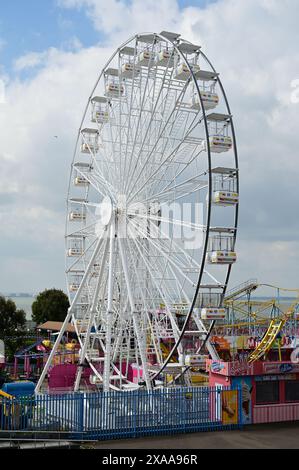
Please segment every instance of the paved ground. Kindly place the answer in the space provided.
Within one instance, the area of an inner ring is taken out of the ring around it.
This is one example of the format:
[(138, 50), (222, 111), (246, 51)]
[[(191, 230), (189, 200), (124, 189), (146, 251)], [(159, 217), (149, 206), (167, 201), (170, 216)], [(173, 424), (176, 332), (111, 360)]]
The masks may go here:
[[(299, 422), (294, 423), (283, 423), (260, 425), (245, 426), (243, 430), (226, 431), (216, 432), (206, 432), (190, 434), (185, 434), (173, 436), (160, 436), (123, 440), (106, 441), (98, 442), (92, 445), (93, 448), (104, 449), (184, 449), (299, 449)], [(91, 447), (91, 443), (87, 446)]]

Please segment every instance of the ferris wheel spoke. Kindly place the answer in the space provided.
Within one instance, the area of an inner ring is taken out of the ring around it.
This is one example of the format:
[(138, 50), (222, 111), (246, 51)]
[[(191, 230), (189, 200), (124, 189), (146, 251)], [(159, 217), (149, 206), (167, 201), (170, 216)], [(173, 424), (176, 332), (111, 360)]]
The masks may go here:
[[(137, 212), (132, 212), (128, 211), (127, 213), (130, 217), (131, 216), (149, 221), (164, 223), (172, 225), (177, 225), (183, 228), (183, 227), (193, 229), (200, 231), (204, 231), (207, 227), (205, 225), (179, 220), (180, 219), (166, 218), (161, 216), (157, 216), (149, 214), (144, 215)], [(130, 219), (128, 222), (133, 223), (133, 219)], [(135, 225), (138, 227), (138, 224)]]
[[(127, 190), (129, 197), (134, 187), (135, 182), (139, 181), (142, 175), (145, 171), (151, 165), (153, 165), (152, 161), (154, 152), (157, 148), (159, 142), (162, 142), (163, 134), (167, 128), (172, 116), (174, 123), (176, 115), (173, 115), (175, 107), (172, 112), (168, 118), (163, 128), (160, 132), (159, 136), (156, 137), (155, 143), (150, 150), (147, 155), (146, 159), (144, 159), (144, 163), (140, 162), (141, 163), (141, 167), (135, 179), (133, 178), (137, 169), (139, 163), (138, 158), (135, 164), (133, 173), (130, 176), (129, 182), (131, 183)], [(162, 155), (167, 145), (169, 141), (169, 136), (167, 136), (166, 141), (160, 152)], [(153, 161), (157, 164), (158, 162)], [(141, 155), (141, 152), (138, 153)], [(154, 170), (154, 174), (156, 173)], [(171, 128), (170, 131), (171, 133)], [(140, 156), (139, 159), (140, 161)]]
[(113, 187), (110, 183), (108, 183), (104, 175), (103, 174), (96, 158), (96, 154), (95, 154), (94, 150), (91, 149), (89, 144), (83, 134), (83, 143), (88, 147), (90, 156), (97, 171), (97, 178), (100, 180), (104, 187), (109, 188), (109, 190), (113, 192), (114, 188)]
[(92, 223), (84, 226), (72, 232), (70, 232), (68, 233), (68, 237), (70, 237), (82, 234), (85, 236), (91, 231), (92, 234), (94, 234), (94, 227), (99, 223), (96, 221)]
[[(117, 115), (113, 106), (112, 108), (111, 106), (110, 110), (112, 114), (108, 125), (110, 130), (106, 133), (110, 135), (110, 138), (107, 137), (104, 141), (104, 150), (106, 150), (106, 144), (109, 144), (110, 148), (110, 153), (106, 156), (107, 160), (107, 161), (112, 163), (116, 166), (118, 162), (116, 158), (117, 154), (116, 149), (117, 142), (113, 134), (113, 120), (117, 120)], [(106, 176), (107, 181), (110, 181), (111, 177), (111, 173), (109, 170), (108, 163), (107, 164), (107, 166), (108, 170)], [(117, 178), (116, 183), (116, 187), (117, 187), (119, 183), (118, 172), (114, 172), (113, 176)], [(115, 194), (115, 190), (114, 188), (114, 192)]]
[[(151, 129), (153, 130), (155, 122), (154, 118), (159, 102), (162, 93), (164, 88), (165, 94), (169, 90), (170, 84), (170, 80), (165, 90), (164, 85), (167, 69), (166, 67), (164, 74), (160, 84), (160, 88), (154, 103), (153, 104), (151, 113), (147, 120), (147, 125), (145, 130), (143, 139), (136, 160), (135, 164), (133, 168), (133, 173), (128, 172), (128, 181), (134, 181), (133, 177), (134, 175), (140, 160), (144, 146)], [(153, 88), (153, 97), (156, 89), (156, 83), (154, 83)], [(170, 118), (170, 116), (167, 120), (167, 124)], [(126, 186), (126, 192), (128, 189)], [(149, 157), (147, 157), (147, 162)], [(144, 165), (141, 166), (144, 168)], [(143, 172), (141, 171), (139, 174)]]
[[(155, 201), (159, 200), (160, 204), (164, 200), (169, 203), (172, 195), (175, 200), (191, 195), (198, 191), (206, 189), (208, 186), (208, 182), (201, 180), (197, 179), (205, 173), (201, 173), (197, 175), (182, 182), (180, 182), (171, 187), (169, 182), (163, 189), (158, 192), (152, 191), (150, 184), (149, 189), (150, 194), (151, 192), (151, 196), (144, 199), (140, 199), (136, 204), (143, 204), (147, 203), (151, 201)], [(177, 181), (174, 178), (172, 182)]]
[(141, 294), (142, 300), (143, 300), (144, 310), (146, 313), (146, 317), (151, 337), (151, 343), (153, 344), (157, 358), (160, 364), (162, 360), (161, 355), (162, 354), (160, 349), (158, 345), (158, 338), (156, 338), (153, 328), (151, 320), (149, 316), (149, 306), (146, 301), (144, 296), (142, 286), (140, 286), (139, 278), (137, 269), (136, 265), (130, 245), (130, 243), (128, 243), (130, 256), (132, 263), (134, 267), (135, 277), (136, 280), (139, 285), (139, 290)]
[[(190, 153), (190, 158), (183, 166), (181, 162), (177, 165), (181, 166), (181, 169), (178, 168), (179, 172), (174, 172), (175, 176), (168, 182), (166, 184), (163, 188), (159, 188), (160, 179), (156, 180), (158, 181), (153, 180), (153, 182), (149, 184), (149, 192), (153, 193), (160, 190), (160, 194), (172, 190), (178, 185), (178, 186), (182, 185), (181, 190), (183, 185), (187, 183), (188, 179), (180, 183), (180, 178), (186, 170), (187, 173), (188, 168), (190, 168), (193, 162), (197, 160), (200, 155), (203, 151), (203, 149), (197, 150), (196, 146)], [(197, 178), (201, 176), (206, 175), (207, 171), (205, 170), (200, 172), (197, 176)], [(166, 177), (167, 173), (167, 168), (161, 176), (161, 180)], [(186, 193), (183, 197), (189, 193)], [(207, 181), (206, 186), (207, 188)], [(202, 189), (204, 188), (199, 188)]]
[[(147, 159), (141, 167), (139, 174), (136, 179), (138, 180), (141, 175), (144, 171), (154, 150), (157, 155), (159, 144), (162, 144), (161, 150), (158, 151), (162, 154), (165, 152), (166, 148), (169, 143), (174, 138), (170, 137), (173, 132), (175, 126), (177, 121), (177, 118), (180, 112), (179, 108), (177, 106), (178, 101), (180, 100), (181, 96), (186, 91), (186, 85), (181, 91), (179, 96), (172, 99), (176, 99), (171, 111), (164, 124), (164, 112), (166, 107), (167, 101), (167, 92), (165, 95), (166, 99), (161, 102), (161, 119), (159, 123), (158, 121), (157, 127), (152, 126), (151, 134), (150, 132), (149, 136), (149, 140), (153, 140), (155, 143), (150, 152)], [(166, 136), (164, 136), (166, 130), (168, 131)], [(163, 145), (163, 140), (165, 141)]]
[(112, 198), (113, 200), (113, 196), (115, 193), (115, 188), (111, 185), (108, 182), (108, 178), (102, 179), (103, 177), (99, 175), (98, 175), (97, 171), (90, 175), (89, 178), (85, 175), (86, 178), (90, 183), (93, 188), (103, 197), (108, 196)]
[[(133, 132), (131, 128), (132, 106), (133, 108), (134, 101), (135, 99), (135, 105), (137, 108), (137, 104), (136, 95), (138, 92), (137, 88), (134, 94), (135, 87), (134, 89), (134, 85), (136, 71), (136, 67), (135, 64), (137, 52), (137, 41), (136, 39), (135, 45), (134, 58), (133, 75), (131, 83), (131, 92), (130, 103), (128, 111), (128, 135), (126, 141), (126, 145), (124, 155), (124, 164), (122, 188), (122, 192), (124, 192), (124, 187), (126, 171), (128, 154), (128, 145), (130, 140), (129, 136), (131, 132), (131, 136)], [(132, 124), (134, 124), (134, 118), (133, 120)]]
[[(177, 324), (176, 320), (172, 313), (170, 305), (173, 301), (173, 292), (169, 290), (166, 284), (163, 287), (163, 292), (161, 291), (161, 287), (158, 281), (152, 274), (154, 268), (148, 263), (147, 265), (153, 282), (158, 290), (159, 290), (162, 302), (166, 309), (166, 314), (164, 320), (167, 319), (166, 322), (169, 321), (171, 326), (171, 333), (169, 330), (167, 334), (169, 338), (173, 338), (178, 342), (179, 334), (179, 328)], [(158, 343), (161, 339), (160, 335), (162, 327), (163, 331), (163, 325), (161, 325), (162, 319), (158, 322), (156, 318), (156, 325), (152, 329), (154, 328), (154, 333), (157, 337), (157, 341)], [(156, 262), (155, 264), (155, 269), (160, 269)], [(163, 274), (163, 269), (161, 269), (159, 277)], [(160, 351), (160, 355), (163, 353), (158, 345)], [(180, 345), (179, 347), (179, 352), (182, 352)], [(156, 317), (155, 313), (152, 314)], [(164, 324), (164, 330), (166, 328)]]
[[(162, 180), (167, 179), (167, 175), (170, 171), (176, 175), (177, 178), (177, 171), (180, 174), (188, 168), (189, 166), (202, 151), (202, 147), (198, 152), (197, 146), (189, 143), (183, 144), (169, 155), (172, 157), (168, 162), (168, 166), (164, 165), (164, 170), (158, 172), (160, 178), (153, 178), (157, 175), (155, 172), (153, 177), (149, 179), (149, 190), (152, 191), (151, 186), (157, 186)], [(164, 146), (161, 151), (161, 155), (168, 154), (176, 143), (176, 140), (172, 139), (169, 137), (167, 137)], [(173, 126), (169, 133), (170, 135), (173, 131)], [(173, 140), (173, 145), (168, 143)], [(142, 173), (139, 178), (141, 182)], [(186, 130), (183, 135), (187, 134)], [(195, 157), (192, 156), (196, 153)], [(188, 156), (186, 161), (186, 155)], [(174, 123), (176, 121), (174, 118)], [(187, 126), (187, 119), (186, 124)]]
[[(169, 143), (169, 141), (173, 140), (175, 144), (175, 139), (172, 137), (170, 137), (173, 132), (174, 126), (175, 126), (177, 117), (181, 111), (177, 105), (181, 98), (181, 94), (186, 91), (186, 85), (177, 99), (175, 104), (162, 129), (161, 129), (163, 121), (162, 119), (161, 122), (159, 132), (157, 136), (155, 136), (155, 143), (148, 155), (146, 160), (136, 180), (138, 180), (144, 170), (146, 165), (151, 158), (152, 160), (153, 152), (157, 153), (157, 147), (160, 141), (162, 143), (163, 139), (165, 139), (164, 147), (162, 147), (161, 153), (165, 153), (166, 147)], [(196, 115), (190, 124), (189, 122), (189, 129), (193, 130), (192, 125), (196, 121), (197, 117)], [(168, 134), (163, 137), (166, 130), (168, 130)], [(170, 122), (170, 129), (167, 127)], [(189, 134), (186, 132), (184, 133), (187, 135)], [(186, 123), (187, 126), (187, 120)]]
[(123, 269), (124, 276), (126, 283), (129, 300), (131, 311), (133, 318), (134, 328), (135, 326), (136, 337), (138, 344), (140, 356), (142, 364), (145, 381), (148, 389), (150, 389), (151, 385), (149, 377), (149, 373), (146, 359), (144, 339), (140, 330), (139, 313), (136, 309), (132, 288), (127, 266), (127, 262), (124, 251), (123, 242), (122, 238), (118, 237), (118, 242), (120, 254), (121, 261)]
[[(138, 194), (143, 190), (147, 183), (151, 181), (153, 177), (157, 175), (162, 168), (168, 163), (169, 164), (174, 159), (176, 154), (184, 142), (184, 141), (180, 142), (179, 142), (177, 146), (161, 161), (158, 166), (153, 173), (148, 176), (145, 182), (143, 182), (142, 186), (138, 188), (135, 192), (131, 197), (129, 197), (132, 192), (132, 189), (130, 192), (128, 196), (128, 200), (130, 201), (135, 199)], [(201, 121), (200, 121), (194, 125), (188, 132), (189, 133), (185, 136), (185, 140), (187, 138), (194, 129), (198, 126)], [(201, 145), (202, 145), (204, 141), (202, 138), (200, 146)]]
[[(165, 254), (165, 250), (162, 250), (158, 243), (155, 243), (152, 238), (148, 238), (148, 241), (151, 246), (159, 253), (159, 255), (174, 267), (175, 267), (184, 279), (193, 287), (194, 287), (194, 280), (190, 279), (181, 269), (175, 261), (167, 252)], [(146, 236), (146, 232), (140, 229), (140, 228), (137, 224), (136, 227), (142, 236)]]
[[(148, 258), (144, 257), (143, 248), (139, 241), (133, 237), (132, 239), (135, 246), (139, 255), (142, 260), (153, 283), (153, 284), (158, 291), (161, 297), (161, 299), (166, 308), (166, 313), (172, 325), (174, 335), (177, 340), (179, 332), (178, 326), (174, 317), (171, 311), (171, 307), (170, 306), (171, 300), (166, 298), (163, 291), (161, 289), (156, 280), (152, 274), (154, 270), (154, 266), (151, 265)], [(130, 233), (130, 228), (129, 231)]]
[[(145, 84), (142, 98), (140, 106), (140, 109), (138, 117), (134, 121), (134, 122), (138, 121), (137, 122), (134, 127), (135, 127), (134, 138), (132, 143), (130, 143), (131, 149), (130, 153), (131, 153), (130, 159), (129, 157), (128, 160), (128, 167), (126, 163), (126, 169), (125, 178), (128, 182), (128, 175), (130, 175), (131, 167), (133, 161), (136, 157), (136, 149), (137, 141), (139, 133), (139, 129), (141, 124), (142, 119), (141, 119), (143, 111), (143, 107), (146, 99), (146, 93), (148, 90), (147, 86), (148, 84), (148, 76)], [(126, 191), (126, 187), (125, 186), (124, 191), (125, 192)]]
[[(177, 276), (173, 276), (173, 271), (170, 277), (169, 271), (169, 267), (167, 264), (168, 259), (163, 267), (162, 264), (162, 260), (166, 260), (160, 256), (156, 256), (152, 255), (153, 261), (151, 266), (150, 261), (151, 257), (147, 257), (148, 266), (147, 266), (150, 271), (152, 279), (154, 279), (155, 285), (157, 288), (161, 289), (161, 280), (164, 276), (168, 279), (172, 278), (171, 279), (171, 283), (166, 284), (163, 286), (164, 292), (169, 300), (166, 300), (166, 306), (169, 302), (169, 301), (173, 303), (173, 295), (175, 291), (172, 286), (177, 282)], [(154, 272), (157, 272), (156, 276), (153, 275)], [(171, 291), (170, 289), (171, 286)], [(165, 302), (165, 297), (164, 302)]]
[[(95, 220), (87, 225), (85, 225), (82, 227), (78, 228), (78, 229), (71, 232), (71, 231), (66, 235), (69, 237), (81, 235), (86, 237), (87, 236), (95, 236), (95, 227), (98, 226), (99, 228), (99, 220)], [(101, 225), (101, 230), (103, 234), (105, 230), (105, 226)], [(99, 230), (98, 235), (99, 237), (100, 231), (100, 230)]]

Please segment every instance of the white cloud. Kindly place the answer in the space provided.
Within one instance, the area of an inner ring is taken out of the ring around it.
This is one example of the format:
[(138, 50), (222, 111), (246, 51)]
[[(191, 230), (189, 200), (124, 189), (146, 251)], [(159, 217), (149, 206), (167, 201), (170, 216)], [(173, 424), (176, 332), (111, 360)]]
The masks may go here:
[(43, 65), (48, 55), (48, 51), (40, 53), (32, 52), (22, 56), (15, 61), (15, 67), (16, 71), (20, 71), (25, 69), (32, 68), (38, 66)]
[[(0, 105), (0, 157), (1, 161), (0, 188), (5, 202), (2, 222), (5, 226), (5, 266), (11, 274), (17, 260), (14, 251), (22, 239), (27, 251), (20, 269), (29, 265), (34, 246), (43, 261), (36, 263), (34, 274), (18, 276), (19, 284), (13, 289), (30, 290), (63, 281), (64, 257), (63, 246), (64, 207), (69, 167), (77, 130), (85, 102), (102, 66), (116, 47), (124, 40), (137, 32), (171, 30), (180, 33), (185, 38), (201, 45), (219, 72), (226, 90), (235, 120), (240, 156), (241, 195), (239, 242), (240, 261), (233, 271), (233, 281), (237, 282), (256, 275), (266, 281), (296, 286), (299, 272), (298, 251), (298, 183), (299, 179), (298, 146), (299, 105), (291, 102), (291, 81), (299, 77), (299, 60), (297, 22), (299, 7), (297, 0), (253, 0), (246, 2), (235, 0), (218, 0), (205, 8), (191, 7), (180, 9), (175, 0), (134, 0), (130, 2), (95, 0), (59, 0), (60, 7), (69, 8), (81, 8), (104, 39), (104, 46), (83, 49), (78, 42), (74, 50), (66, 52), (52, 48), (41, 53), (33, 52), (16, 60), (16, 71), (37, 67), (35, 75), (24, 82), (17, 78), (6, 86), (7, 105)], [(5, 275), (2, 268), (3, 286), (12, 289), (14, 277)], [(9, 235), (13, 232), (13, 240), (9, 243)]]
[[(1, 273), (1, 290), (37, 290), (47, 285), (54, 285), (56, 281), (63, 288), (64, 274), (64, 226), (66, 193), (73, 148), (82, 113), (92, 85), (110, 50), (98, 48), (90, 48), (74, 52), (65, 52), (52, 49), (44, 53), (44, 63), (34, 77), (23, 82), (18, 78), (8, 84), (6, 91), (6, 104), (0, 105), (0, 153), (1, 171), (0, 176), (1, 254), (3, 262)], [(15, 279), (7, 273), (19, 268), (15, 253), (20, 254), (20, 247), (24, 247), (20, 257), (29, 260), (40, 255), (40, 261), (36, 264), (38, 271), (23, 272), (23, 277), (18, 275)]]
[(136, 32), (159, 31), (165, 28), (165, 26), (172, 28), (179, 28), (182, 15), (175, 0), (161, 0), (158, 2), (151, 0), (134, 0), (130, 2), (114, 0), (107, 1), (103, 0), (59, 0), (59, 4), (67, 8), (84, 8), (88, 16), (92, 21), (95, 28), (100, 32), (106, 34), (108, 42), (115, 44), (120, 41), (124, 41), (131, 35), (135, 34)]

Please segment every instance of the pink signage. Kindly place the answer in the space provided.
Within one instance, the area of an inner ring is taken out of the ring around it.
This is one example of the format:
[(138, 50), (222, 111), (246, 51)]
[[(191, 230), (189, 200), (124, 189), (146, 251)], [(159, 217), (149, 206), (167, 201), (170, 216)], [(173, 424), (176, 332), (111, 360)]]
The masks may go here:
[(207, 370), (212, 373), (221, 375), (230, 376), (248, 376), (252, 375), (275, 374), (288, 374), (292, 373), (294, 374), (299, 373), (299, 363), (286, 362), (263, 362), (259, 361), (248, 364), (248, 362), (244, 361), (227, 362), (219, 361), (207, 360)]

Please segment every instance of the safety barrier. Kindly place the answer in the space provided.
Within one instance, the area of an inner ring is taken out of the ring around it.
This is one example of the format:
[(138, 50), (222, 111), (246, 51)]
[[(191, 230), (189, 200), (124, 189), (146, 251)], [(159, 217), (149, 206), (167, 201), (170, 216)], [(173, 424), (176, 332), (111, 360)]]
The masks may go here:
[(93, 440), (116, 439), (143, 436), (229, 429), (242, 427), (241, 398), (240, 390), (235, 390), (206, 387), (193, 387), (191, 388), (173, 388), (150, 391), (141, 391), (97, 393), (77, 393), (54, 395), (38, 395), (34, 397), (27, 397), (11, 400), (1, 397), (0, 404), (0, 438), (28, 438), (33, 435), (35, 439), (57, 439), (57, 435), (67, 440)]

